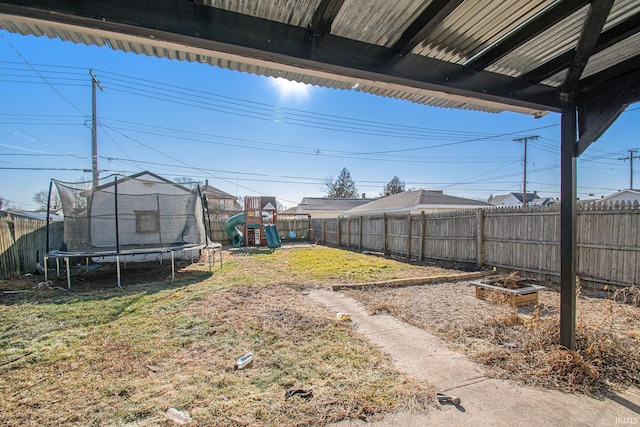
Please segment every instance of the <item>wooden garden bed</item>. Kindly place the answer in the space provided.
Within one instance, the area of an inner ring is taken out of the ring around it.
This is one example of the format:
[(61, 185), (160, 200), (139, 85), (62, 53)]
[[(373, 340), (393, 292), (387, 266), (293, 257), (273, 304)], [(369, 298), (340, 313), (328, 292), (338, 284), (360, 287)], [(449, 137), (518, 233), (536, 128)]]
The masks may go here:
[(496, 292), (505, 295), (512, 306), (517, 307), (538, 304), (538, 291), (546, 287), (538, 285), (536, 280), (528, 278), (521, 278), (512, 274), (507, 276), (502, 275), (498, 276), (490, 276), (478, 281), (470, 282), (475, 288), (475, 297), (484, 300), (492, 293)]

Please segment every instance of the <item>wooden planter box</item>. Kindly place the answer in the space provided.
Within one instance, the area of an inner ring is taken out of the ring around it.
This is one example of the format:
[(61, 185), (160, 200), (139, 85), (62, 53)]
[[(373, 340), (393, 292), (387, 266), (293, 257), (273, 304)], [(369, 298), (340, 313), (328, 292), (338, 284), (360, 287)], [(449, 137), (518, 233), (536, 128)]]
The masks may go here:
[(529, 305), (534, 305), (538, 303), (538, 291), (545, 288), (543, 286), (537, 285), (533, 279), (519, 279), (515, 281), (516, 287), (512, 289), (497, 285), (492, 283), (499, 283), (502, 278), (489, 277), (481, 281), (475, 281), (470, 283), (475, 287), (475, 296), (480, 299), (485, 300), (490, 293), (497, 292), (507, 296), (511, 306), (518, 307)]

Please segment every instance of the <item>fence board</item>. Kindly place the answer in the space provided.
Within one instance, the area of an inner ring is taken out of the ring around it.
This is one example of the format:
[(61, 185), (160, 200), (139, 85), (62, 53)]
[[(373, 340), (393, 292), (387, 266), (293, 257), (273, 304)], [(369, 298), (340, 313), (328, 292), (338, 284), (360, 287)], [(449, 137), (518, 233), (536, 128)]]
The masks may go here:
[[(485, 267), (498, 267), (518, 271), (547, 280), (558, 280), (560, 267), (560, 210), (557, 206), (544, 208), (530, 207), (525, 210), (518, 208), (498, 208), (485, 210), (481, 215), (473, 211), (465, 211), (409, 216), (405, 214), (352, 217), (349, 237), (353, 248), (355, 242), (361, 243), (362, 250), (386, 251), (401, 256), (411, 255), (415, 260), (428, 258), (478, 264), (479, 259)], [(628, 285), (640, 283), (640, 216), (638, 205), (579, 205), (577, 219), (577, 271), (580, 278), (588, 282)], [(342, 236), (341, 247), (346, 245), (347, 219), (340, 219)], [(357, 221), (362, 221), (361, 225), (353, 226)], [(337, 240), (332, 240), (329, 244), (337, 244)]]
[[(17, 216), (0, 219), (0, 278), (8, 278), (35, 271), (37, 262), (44, 266), (44, 257), (46, 250), (46, 221)], [(62, 222), (55, 222), (50, 224), (50, 233), (49, 240), (51, 249), (58, 249), (62, 245), (64, 230)]]
[[(316, 241), (324, 244), (346, 246), (349, 241), (351, 247), (361, 250), (388, 251), (395, 254), (420, 259), (431, 258), (476, 264), (480, 250), (485, 267), (493, 266), (540, 275), (544, 278), (558, 280), (560, 264), (560, 212), (557, 206), (552, 208), (506, 209), (502, 208), (485, 210), (482, 215), (469, 211), (416, 215), (377, 215), (335, 219), (311, 219), (311, 228), (307, 220), (286, 220), (278, 222), (280, 234), (285, 237), (293, 230), (299, 238), (308, 238), (310, 229)], [(577, 274), (583, 281), (624, 285), (640, 283), (640, 210), (637, 205), (622, 204), (618, 205), (579, 205), (576, 225), (578, 250), (577, 255)], [(4, 278), (34, 270), (36, 262), (41, 262), (45, 250), (46, 222), (26, 218), (0, 219), (0, 277)], [(224, 230), (224, 220), (211, 221), (210, 239), (228, 244), (229, 239)], [(59, 249), (62, 245), (63, 227), (62, 223), (51, 223), (50, 249)], [(478, 219), (482, 218), (482, 230), (478, 231)]]
[[(44, 255), (46, 251), (46, 221), (15, 216), (0, 219), (0, 278), (9, 278), (22, 274), (35, 271), (37, 262), (44, 266)], [(309, 236), (309, 219), (279, 219), (277, 224), (280, 237), (283, 241), (300, 240), (307, 240)], [(224, 227), (226, 220), (218, 219), (212, 219), (207, 225), (210, 240), (230, 245), (231, 241)], [(55, 222), (50, 224), (49, 246), (50, 250), (63, 250), (64, 234), (64, 222)], [(292, 239), (289, 234), (293, 231), (296, 237)]]
[(15, 240), (13, 230), (13, 222), (2, 219), (0, 219), (0, 278), (6, 278), (15, 276), (19, 274), (19, 263), (16, 249), (14, 245)]
[(422, 215), (411, 215), (410, 220), (411, 221), (410, 228), (411, 239), (410, 240), (410, 258), (412, 259), (419, 260), (421, 253), (421, 244), (422, 222)]

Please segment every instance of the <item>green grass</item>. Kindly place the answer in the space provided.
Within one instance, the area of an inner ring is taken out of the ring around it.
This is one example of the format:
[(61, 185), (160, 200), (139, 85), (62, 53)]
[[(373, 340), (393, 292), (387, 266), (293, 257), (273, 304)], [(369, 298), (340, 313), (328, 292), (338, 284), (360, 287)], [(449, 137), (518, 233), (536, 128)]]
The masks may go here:
[[(319, 425), (350, 418), (368, 419), (406, 407), (427, 409), (433, 392), (427, 385), (410, 381), (395, 369), (389, 361), (347, 324), (337, 321), (332, 313), (307, 299), (298, 289), (301, 284), (341, 281), (369, 281), (405, 274), (412, 266), (326, 247), (237, 253), (225, 258), (224, 267), (209, 274), (205, 265), (193, 265), (179, 272), (175, 283), (144, 281), (145, 270), (138, 274), (143, 277), (123, 276), (136, 283), (120, 289), (96, 276), (87, 276), (81, 286), (74, 283), (71, 292), (32, 290), (23, 283), (24, 293), (3, 295), (0, 305), (0, 390), (0, 424), (7, 425), (171, 425), (163, 415), (170, 406), (190, 413), (196, 425)], [(255, 353), (254, 366), (248, 369), (234, 372), (233, 361), (248, 351)], [(283, 397), (289, 388), (314, 388), (314, 397), (309, 400)], [(0, 287), (15, 288), (16, 283), (4, 282)]]
[(296, 250), (291, 252), (288, 257), (289, 267), (294, 273), (312, 280), (322, 282), (332, 281), (353, 282), (362, 282), (398, 278), (402, 272), (413, 271), (420, 271), (419, 267), (404, 264), (391, 260), (330, 248), (323, 247)]

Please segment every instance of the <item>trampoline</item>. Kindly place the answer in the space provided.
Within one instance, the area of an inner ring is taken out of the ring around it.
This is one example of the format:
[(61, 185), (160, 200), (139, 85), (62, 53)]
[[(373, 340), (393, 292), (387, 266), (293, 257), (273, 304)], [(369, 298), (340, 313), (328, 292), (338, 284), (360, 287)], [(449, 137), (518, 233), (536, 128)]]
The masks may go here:
[(87, 182), (69, 183), (52, 179), (49, 190), (49, 209), (51, 202), (54, 183), (60, 199), (64, 216), (64, 237), (60, 247), (50, 248), (49, 228), (47, 223), (47, 236), (45, 262), (45, 280), (48, 279), (49, 259), (56, 259), (56, 271), (60, 276), (60, 259), (64, 260), (67, 274), (67, 287), (71, 289), (71, 274), (69, 262), (70, 258), (101, 259), (105, 263), (108, 258), (116, 261), (117, 283), (121, 288), (120, 262), (138, 256), (159, 255), (161, 264), (166, 253), (171, 255), (172, 280), (175, 280), (175, 259), (177, 253), (182, 257), (189, 252), (193, 263), (193, 253), (207, 250), (210, 270), (213, 266), (215, 253), (219, 252), (222, 267), (222, 245), (208, 240), (205, 221), (206, 213), (199, 186), (193, 190), (146, 171), (129, 177), (111, 176), (102, 181), (107, 183), (94, 188)]

